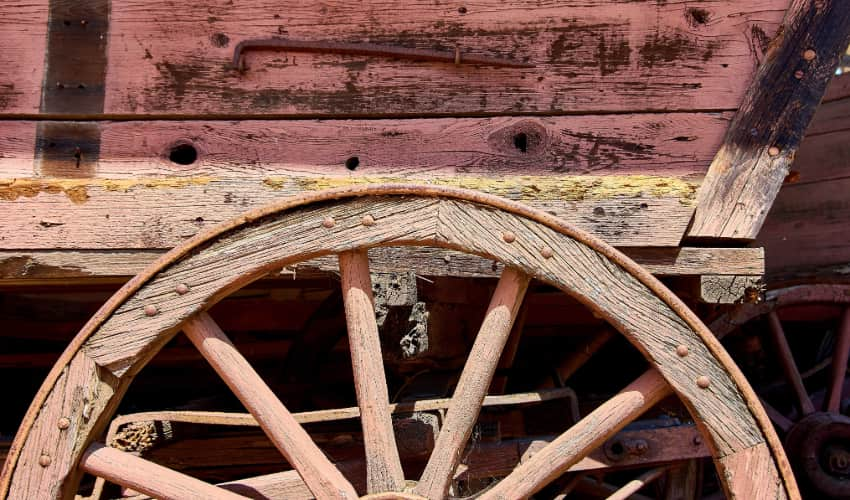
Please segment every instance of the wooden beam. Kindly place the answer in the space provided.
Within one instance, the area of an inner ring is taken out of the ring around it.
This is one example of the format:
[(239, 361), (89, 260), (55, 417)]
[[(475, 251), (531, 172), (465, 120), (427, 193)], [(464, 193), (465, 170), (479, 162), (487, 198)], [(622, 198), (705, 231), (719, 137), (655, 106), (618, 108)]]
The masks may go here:
[(728, 238), (750, 240), (756, 237), (787, 173), (803, 135), (825, 91), (839, 59), (850, 41), (850, 11), (842, 0), (794, 0), (786, 14), (780, 34), (766, 54), (765, 60), (757, 72), (698, 193), (697, 208), (688, 236), (696, 238)]
[[(109, 250), (89, 251), (67, 250), (0, 250), (0, 285), (25, 285), (92, 282), (103, 281), (121, 283), (138, 273), (160, 256), (162, 250)], [(621, 248), (621, 250), (652, 273), (661, 276), (730, 275), (761, 275), (764, 271), (764, 251), (760, 248), (641, 248)], [(371, 267), (374, 272), (404, 272), (414, 269), (419, 276), (497, 277), (502, 266), (493, 267), (493, 262), (476, 256), (439, 249), (394, 247), (370, 249)], [(335, 257), (325, 257), (312, 260), (290, 267), (271, 277), (290, 279), (339, 272)]]

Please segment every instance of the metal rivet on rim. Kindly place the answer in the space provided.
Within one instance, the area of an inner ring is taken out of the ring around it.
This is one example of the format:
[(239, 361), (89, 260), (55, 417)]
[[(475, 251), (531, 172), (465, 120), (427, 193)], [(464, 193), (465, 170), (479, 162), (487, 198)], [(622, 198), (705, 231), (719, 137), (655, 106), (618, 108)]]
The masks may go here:
[(681, 345), (677, 346), (676, 351), (677, 355), (681, 357), (684, 357), (688, 355), (689, 351), (688, 347), (684, 345)]
[(179, 283), (175, 288), (176, 293), (180, 295), (183, 295), (189, 292), (189, 288), (187, 285), (183, 283)]
[(510, 243), (514, 242), (516, 239), (516, 237), (514, 233), (509, 231), (507, 231), (502, 234), (502, 238), (505, 242)]
[(778, 147), (774, 146), (773, 146), (768, 149), (768, 154), (773, 157), (774, 157), (780, 154), (780, 150)]
[(370, 215), (364, 215), (361, 220), (361, 224), (365, 226), (373, 226), (375, 223), (375, 219)]
[(542, 256), (547, 259), (553, 257), (553, 251), (551, 248), (547, 247), (543, 247), (540, 251), (541, 256)]
[(159, 312), (158, 309), (155, 305), (149, 304), (144, 307), (144, 311), (145, 315), (150, 316), (154, 316)]
[(46, 467), (50, 465), (52, 461), (51, 457), (47, 455), (41, 455), (38, 460), (38, 462), (42, 467)]
[(796, 70), (798, 71), (795, 71), (794, 75), (796, 79), (802, 79), (805, 73), (801, 70)]
[(803, 52), (803, 57), (806, 61), (810, 61), (814, 60), (817, 54), (816, 53), (813, 49), (808, 49)]
[(335, 220), (331, 217), (326, 217), (322, 222), (323, 227), (328, 228), (333, 228), (335, 224)]
[(57, 426), (60, 430), (64, 430), (68, 428), (70, 425), (70, 420), (65, 417), (61, 417), (57, 422)]
[(703, 389), (704, 389), (708, 388), (710, 384), (710, 380), (709, 377), (705, 376), (699, 376), (696, 380), (697, 386)]

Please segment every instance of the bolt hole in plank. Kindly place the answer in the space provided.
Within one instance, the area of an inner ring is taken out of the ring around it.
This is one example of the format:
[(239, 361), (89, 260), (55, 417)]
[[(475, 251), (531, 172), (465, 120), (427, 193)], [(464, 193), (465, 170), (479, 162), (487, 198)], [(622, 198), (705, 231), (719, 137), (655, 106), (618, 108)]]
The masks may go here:
[(346, 168), (351, 171), (355, 171), (358, 167), (360, 163), (359, 158), (356, 156), (352, 156), (346, 160), (345, 165)]
[(169, 160), (180, 165), (190, 165), (196, 162), (198, 157), (198, 151), (191, 143), (178, 143), (171, 147), (169, 154)]
[(519, 133), (514, 136), (513, 141), (514, 147), (522, 153), (526, 153), (528, 150), (528, 137), (526, 133)]

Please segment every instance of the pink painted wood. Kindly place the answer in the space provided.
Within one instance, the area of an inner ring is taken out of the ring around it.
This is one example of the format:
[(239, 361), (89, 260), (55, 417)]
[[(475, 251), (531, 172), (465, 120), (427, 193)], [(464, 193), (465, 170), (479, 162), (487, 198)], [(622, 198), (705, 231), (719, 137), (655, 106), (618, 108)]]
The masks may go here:
[(9, 113), (38, 113), (39, 109), (44, 67), (47, 36), (48, 0), (4, 0), (0, 5), (0, 17), (3, 21), (0, 31), (0, 104), (0, 114)]
[(307, 433), (295, 420), (289, 412), (215, 323), (208, 314), (202, 313), (183, 324), (183, 331), (254, 417), (275, 445), (298, 472), (313, 493), (322, 498), (356, 498), (357, 494), (353, 487), (315, 444)]
[(415, 491), (419, 495), (434, 499), (444, 498), (448, 488), (479, 413), (495, 370), (530, 281), (530, 277), (512, 268), (505, 268), (494, 292), (487, 311), (455, 390), (445, 420), (438, 436), (432, 453)]
[(339, 262), (350, 350), (366, 455), (368, 493), (376, 493), (402, 490), (405, 484), (404, 477), (394, 434), (389, 403), (389, 398), (373, 299), (367, 251), (363, 249), (339, 254)]
[(92, 444), (82, 457), (80, 464), (81, 468), (89, 473), (138, 492), (160, 499), (201, 500), (233, 500), (249, 498), (226, 490), (122, 451), (99, 444)]

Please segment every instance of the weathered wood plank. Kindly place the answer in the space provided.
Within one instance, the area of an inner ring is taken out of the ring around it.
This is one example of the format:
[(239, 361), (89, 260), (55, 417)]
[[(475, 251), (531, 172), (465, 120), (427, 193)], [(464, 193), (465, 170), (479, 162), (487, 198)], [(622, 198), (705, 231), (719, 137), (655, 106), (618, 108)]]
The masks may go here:
[(0, 69), (0, 113), (21, 113), (34, 114), (39, 112), (40, 107), (42, 83), (44, 74), (45, 50), (47, 43), (48, 0), (10, 0), (0, 2), (0, 18), (2, 22), (0, 30)]
[[(75, 251), (53, 250), (0, 250), (0, 285), (38, 284), (74, 280), (122, 282), (141, 271), (161, 255), (162, 251), (129, 250)], [(764, 253), (762, 248), (636, 248), (623, 248), (626, 254), (653, 274), (664, 276), (725, 275), (760, 275), (764, 273)], [(497, 277), (502, 265), (494, 266), (491, 260), (443, 249), (393, 247), (370, 250), (372, 271), (382, 273), (414, 271), (423, 276)], [(281, 271), (278, 276), (284, 279), (337, 272), (338, 266), (333, 257), (322, 257), (293, 265)]]
[(698, 193), (698, 203), (689, 237), (755, 239), (784, 179), (807, 126), (828, 85), (840, 57), (850, 42), (850, 11), (841, 0), (794, 0), (783, 22), (783, 30), (755, 76), (739, 109)]
[[(235, 4), (222, 0), (206, 0), (202, 8), (175, 10), (171, 1), (114, 1), (109, 14), (105, 114), (191, 115), (204, 114), (229, 115), (310, 115), (498, 113), (696, 109), (736, 109), (763, 49), (777, 29), (788, 0), (760, 0), (744, 3), (727, 0), (708, 1), (696, 6), (681, 3), (615, 1), (523, 2), (506, 4), (492, 0), (461, 8), (427, 1), (347, 3), (289, 2), (284, 10), (276, 3), (256, 1)], [(241, 74), (229, 67), (234, 47), (241, 40), (270, 37), (304, 40), (362, 42), (453, 51), (456, 46), (469, 53), (506, 57), (536, 65), (528, 69), (430, 63), (374, 57), (256, 51), (246, 54), (247, 71)], [(18, 45), (32, 62), (30, 71), (40, 73), (45, 47)], [(14, 101), (5, 106), (5, 113), (33, 112), (33, 107)], [(14, 78), (17, 62), (7, 71), (2, 65), (0, 81)], [(45, 28), (35, 24), (30, 31), (43, 41)], [(36, 12), (43, 18), (47, 9), (45, 1)]]

